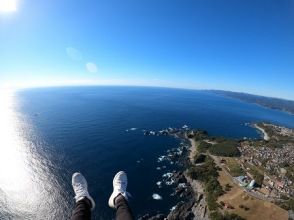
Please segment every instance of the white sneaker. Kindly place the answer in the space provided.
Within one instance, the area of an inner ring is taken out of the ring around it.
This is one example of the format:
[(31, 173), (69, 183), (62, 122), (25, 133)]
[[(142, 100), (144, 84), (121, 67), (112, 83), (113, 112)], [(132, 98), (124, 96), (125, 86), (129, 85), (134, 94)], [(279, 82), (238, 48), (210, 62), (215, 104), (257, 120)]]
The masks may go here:
[(87, 182), (84, 176), (80, 173), (74, 173), (72, 177), (72, 183), (73, 189), (75, 193), (75, 197), (74, 197), (76, 201), (77, 202), (81, 200), (86, 197), (86, 198), (90, 200), (91, 204), (91, 210), (94, 210), (95, 206), (95, 203), (93, 199), (89, 194), (88, 189)]
[(128, 182), (127, 175), (124, 171), (119, 171), (115, 176), (113, 180), (113, 191), (109, 199), (108, 203), (111, 208), (116, 208), (115, 205), (115, 199), (120, 193), (127, 201), (128, 199), (128, 195), (131, 195), (126, 191)]

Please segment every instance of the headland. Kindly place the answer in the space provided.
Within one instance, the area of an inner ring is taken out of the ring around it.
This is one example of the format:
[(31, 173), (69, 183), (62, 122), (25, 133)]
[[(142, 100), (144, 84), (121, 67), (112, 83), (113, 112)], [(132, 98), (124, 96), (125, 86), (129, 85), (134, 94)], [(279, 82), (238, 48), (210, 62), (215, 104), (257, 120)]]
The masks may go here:
[(182, 201), (175, 205), (168, 215), (160, 214), (153, 216), (149, 214), (142, 216), (140, 220), (153, 220), (166, 219), (170, 220), (183, 219), (197, 219), (202, 220), (213, 219), (262, 219), (285, 220), (291, 217), (294, 209), (294, 188), (293, 184), (294, 178), (294, 130), (289, 128), (279, 126), (268, 123), (255, 123), (251, 126), (263, 132), (263, 138), (257, 139), (234, 139), (210, 136), (206, 131), (191, 129), (185, 125), (181, 128), (169, 128), (158, 132), (152, 131), (145, 131), (143, 135), (170, 136), (184, 140), (189, 146), (182, 146), (178, 149), (170, 152), (161, 159), (168, 158), (174, 161), (180, 161), (185, 168), (184, 171), (170, 173), (167, 178), (170, 184), (175, 186), (175, 195), (181, 197)]

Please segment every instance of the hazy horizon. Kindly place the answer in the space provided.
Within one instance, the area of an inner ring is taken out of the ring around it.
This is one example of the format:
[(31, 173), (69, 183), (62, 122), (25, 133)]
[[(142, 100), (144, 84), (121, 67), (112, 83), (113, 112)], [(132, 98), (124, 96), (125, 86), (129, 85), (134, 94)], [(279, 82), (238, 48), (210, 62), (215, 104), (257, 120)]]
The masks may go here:
[(264, 95), (245, 92), (228, 90), (203, 88), (191, 88), (177, 87), (146, 85), (141, 85), (121, 84), (53, 84), (51, 85), (35, 85), (25, 86), (5, 87), (0, 87), (0, 91), (8, 91), (12, 92), (20, 90), (33, 89), (59, 88), (84, 87), (135, 87), (150, 88), (177, 89), (182, 90), (203, 91), (216, 91), (214, 92), (220, 91), (238, 93), (269, 98), (277, 99), (294, 102), (294, 99), (289, 99), (281, 97), (277, 97)]

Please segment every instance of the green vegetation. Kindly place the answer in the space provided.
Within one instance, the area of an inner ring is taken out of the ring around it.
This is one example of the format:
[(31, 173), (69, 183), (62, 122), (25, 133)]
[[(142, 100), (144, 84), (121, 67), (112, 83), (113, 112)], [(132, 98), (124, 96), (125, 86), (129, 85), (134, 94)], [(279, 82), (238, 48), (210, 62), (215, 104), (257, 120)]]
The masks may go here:
[(261, 186), (264, 178), (264, 175), (257, 172), (253, 172), (253, 177), (256, 182), (257, 185)]
[(213, 144), (208, 143), (205, 141), (201, 141), (197, 148), (197, 151), (200, 153), (206, 153), (208, 150), (212, 145)]
[(289, 208), (289, 210), (294, 210), (294, 198), (290, 198), (287, 203), (287, 204)]
[(292, 166), (284, 166), (284, 167), (286, 170), (287, 171), (286, 176), (287, 177), (293, 182), (294, 182), (294, 167)]
[(251, 166), (249, 166), (250, 168), (250, 173), (253, 177), (253, 178), (255, 181), (257, 185), (261, 186), (263, 182), (264, 178), (264, 173), (256, 167), (254, 166), (249, 165)]
[[(213, 220), (240, 220), (244, 219), (235, 214), (228, 214), (230, 213), (221, 214), (218, 210), (220, 206), (216, 201), (224, 192), (218, 180), (219, 173), (217, 168), (212, 158), (209, 156), (204, 157), (203, 153), (205, 153), (208, 151), (212, 154), (219, 156), (240, 156), (240, 153), (237, 148), (237, 142), (232, 140), (227, 140), (223, 138), (216, 138), (213, 140), (217, 141), (217, 144), (213, 145), (204, 141), (201, 141), (197, 149), (200, 154), (195, 155), (194, 160), (196, 162), (202, 162), (204, 163), (198, 166), (194, 166), (190, 167), (188, 171), (188, 175), (193, 179), (198, 180), (204, 183), (204, 185), (206, 196), (206, 200), (208, 207), (210, 211), (210, 218)], [(243, 172), (239, 165), (236, 163), (232, 165), (234, 172), (239, 174)], [(230, 190), (232, 186), (228, 185), (225, 188), (226, 192)]]
[(209, 152), (213, 155), (217, 156), (234, 157), (239, 157), (241, 154), (237, 147), (238, 146), (238, 142), (234, 140), (225, 140), (223, 141), (218, 143), (209, 148)]
[(235, 176), (240, 176), (245, 174), (241, 167), (239, 165), (235, 165), (237, 166), (230, 167), (230, 172), (232, 176), (237, 177)]
[(211, 139), (213, 142), (217, 142), (218, 143), (226, 141), (226, 138), (221, 136), (213, 136), (212, 138), (211, 136)]
[(239, 208), (244, 209), (246, 211), (250, 210), (250, 208), (246, 206), (241, 204), (240, 206), (239, 204)]
[(245, 219), (234, 213), (231, 213), (231, 214), (227, 212), (226, 211), (224, 215), (217, 211), (215, 211), (210, 214), (210, 219), (213, 220), (245, 220)]
[(190, 167), (188, 171), (188, 175), (193, 179), (198, 180), (204, 183), (205, 190), (206, 194), (206, 199), (209, 210), (214, 211), (212, 210), (217, 210), (218, 206), (217, 202), (216, 202), (218, 197), (223, 194), (223, 192), (222, 188), (217, 179), (219, 175), (213, 159), (208, 156), (207, 156), (205, 160), (204, 164), (203, 164), (199, 166), (194, 166)]
[(197, 151), (200, 153), (205, 153), (208, 151), (213, 155), (217, 156), (234, 157), (238, 157), (241, 155), (237, 147), (238, 146), (238, 142), (234, 140), (230, 140), (220, 137), (214, 137), (212, 140), (216, 142), (214, 145), (202, 140), (198, 146)]
[(226, 159), (226, 163), (229, 169), (230, 174), (235, 177), (238, 176), (245, 175), (245, 173), (241, 167), (236, 161), (234, 158), (230, 158), (232, 159)]
[(197, 164), (205, 162), (206, 155), (205, 155), (201, 153), (200, 154), (196, 154), (194, 157), (194, 163)]
[(292, 197), (290, 198), (288, 198), (284, 201), (275, 202), (277, 203), (275, 204), (286, 210), (294, 210), (294, 198)]
[(233, 186), (231, 186), (231, 185), (227, 183), (225, 186), (225, 191), (228, 191), (226, 192), (230, 191)]
[(194, 129), (193, 134), (188, 134), (188, 138), (192, 138), (196, 141), (202, 140), (208, 137), (208, 135), (207, 131), (201, 130), (197, 130), (195, 131)]

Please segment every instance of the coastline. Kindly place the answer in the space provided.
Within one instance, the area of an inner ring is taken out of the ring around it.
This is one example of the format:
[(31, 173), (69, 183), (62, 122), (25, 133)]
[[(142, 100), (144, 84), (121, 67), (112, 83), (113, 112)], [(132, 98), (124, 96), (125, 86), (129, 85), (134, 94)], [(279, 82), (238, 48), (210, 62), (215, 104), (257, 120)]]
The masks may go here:
[(271, 140), (270, 139), (269, 135), (267, 133), (264, 129), (260, 127), (256, 124), (254, 124), (254, 127), (260, 131), (261, 131), (263, 135), (263, 139), (267, 141)]
[[(231, 219), (254, 219), (257, 215), (264, 216), (267, 220), (270, 215), (274, 219), (287, 219), (287, 210), (286, 206), (288, 200), (284, 199), (280, 205), (276, 204), (267, 197), (260, 197), (260, 195), (266, 194), (266, 182), (271, 176), (264, 178), (265, 174), (262, 174), (262, 180), (259, 180), (261, 173), (259, 166), (250, 161), (246, 163), (251, 157), (255, 155), (251, 148), (250, 141), (254, 143), (260, 143), (264, 145), (271, 144), (260, 139), (254, 140), (233, 140), (215, 137), (210, 137), (206, 131), (190, 129), (185, 126), (181, 128), (170, 128), (157, 132), (152, 131), (143, 133), (146, 135), (159, 136), (159, 135), (175, 137), (183, 141), (180, 147), (175, 150), (169, 151), (169, 155), (160, 157), (168, 157), (176, 163), (179, 162), (184, 169), (180, 171), (174, 170), (170, 175), (171, 180), (176, 187), (174, 195), (178, 196), (183, 199), (175, 205), (167, 215), (148, 216), (140, 220), (160, 220), (195, 219), (199, 220), (220, 219), (224, 217)], [(236, 176), (244, 176), (243, 171), (249, 177), (246, 183), (250, 185), (252, 180), (263, 181), (251, 192), (247, 185), (242, 185), (233, 178)], [(262, 125), (252, 124), (252, 126), (262, 132), (265, 140), (270, 140), (269, 134), (265, 130)], [(291, 134), (292, 131), (276, 129), (284, 138)], [(249, 159), (246, 158), (246, 150), (249, 150)], [(201, 155), (208, 159), (202, 162)], [(279, 193), (274, 188), (274, 193)], [(288, 185), (285, 185), (285, 189), (288, 189)], [(249, 211), (247, 210), (259, 210), (257, 211)], [(249, 173), (248, 174), (248, 170), (253, 170)], [(284, 195), (283, 193), (278, 195)]]
[(143, 135), (150, 136), (158, 136), (156, 135), (171, 136), (187, 142), (186, 146), (180, 146), (177, 150), (169, 152), (169, 155), (165, 156), (165, 158), (170, 157), (175, 162), (177, 161), (184, 166), (184, 170), (180, 171), (173, 171), (168, 179), (171, 182), (176, 186), (174, 189), (174, 195), (178, 196), (183, 199), (173, 207), (169, 213), (165, 214), (159, 213), (156, 214), (148, 213), (138, 217), (139, 220), (176, 220), (180, 219), (193, 220), (209, 220), (209, 213), (203, 184), (199, 180), (195, 180), (191, 178), (188, 174), (188, 170), (194, 163), (194, 156), (197, 151), (197, 146), (201, 143), (189, 137), (191, 130), (186, 128), (180, 129), (174, 129), (170, 128), (159, 132), (149, 131), (145, 131)]
[[(205, 196), (203, 184), (199, 181), (198, 180), (194, 180), (190, 177), (188, 175), (186, 170), (184, 174), (194, 193), (196, 198), (196, 202), (193, 208), (192, 209), (193, 214), (199, 218), (196, 219), (203, 220), (209, 220), (209, 214)], [(194, 155), (196, 154), (199, 143), (192, 138), (187, 138), (187, 140), (189, 140), (191, 146), (189, 152), (188, 157), (191, 164), (195, 163), (194, 162)]]

